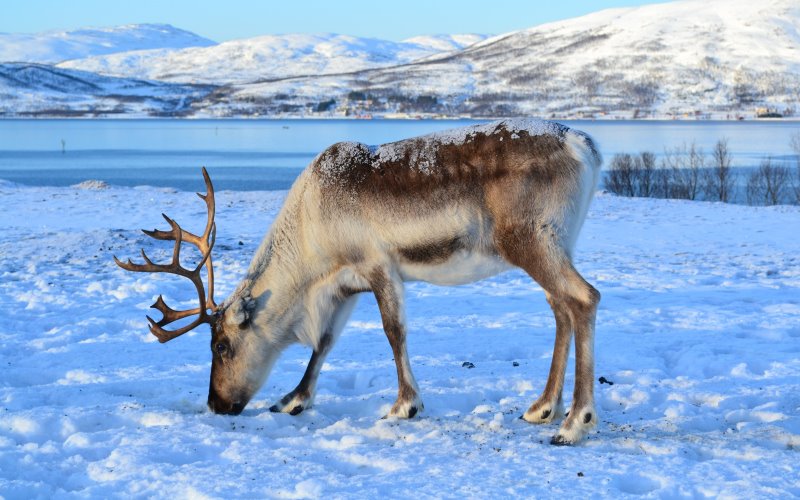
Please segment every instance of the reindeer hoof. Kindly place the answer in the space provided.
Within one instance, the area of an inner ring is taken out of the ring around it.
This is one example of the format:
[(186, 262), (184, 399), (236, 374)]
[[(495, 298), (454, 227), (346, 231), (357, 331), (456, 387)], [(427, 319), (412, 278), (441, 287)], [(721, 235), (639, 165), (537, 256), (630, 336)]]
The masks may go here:
[(297, 405), (293, 407), (290, 411), (286, 411), (287, 406), (281, 407), (277, 405), (272, 405), (269, 409), (270, 412), (275, 413), (287, 413), (293, 416), (295, 416), (303, 412), (306, 409), (301, 405)]
[(530, 423), (537, 424), (548, 424), (561, 418), (564, 414), (563, 408), (560, 403), (552, 404), (535, 402), (520, 418)]
[(556, 436), (552, 437), (551, 444), (556, 445), (571, 445), (579, 443), (597, 423), (596, 413), (593, 407), (587, 407), (580, 409), (573, 408), (566, 419), (562, 424)]
[(301, 392), (296, 389), (295, 390), (284, 396), (275, 404), (270, 407), (268, 411), (275, 413), (286, 413), (295, 416), (301, 413), (306, 409), (310, 407), (312, 403), (312, 399), (307, 392)]
[(395, 418), (410, 419), (416, 416), (420, 411), (424, 409), (424, 405), (417, 397), (414, 400), (402, 403), (397, 402), (392, 408), (390, 412), (382, 418)]

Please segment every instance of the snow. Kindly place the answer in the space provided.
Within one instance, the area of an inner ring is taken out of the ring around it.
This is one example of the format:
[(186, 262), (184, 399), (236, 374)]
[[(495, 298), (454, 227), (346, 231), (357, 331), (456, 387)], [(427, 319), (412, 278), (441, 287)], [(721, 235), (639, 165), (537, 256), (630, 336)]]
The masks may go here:
[(0, 63), (0, 91), (5, 97), (0, 103), (0, 116), (12, 116), (17, 113), (35, 115), (39, 113), (50, 116), (75, 116), (72, 111), (78, 110), (77, 116), (150, 116), (162, 113), (179, 113), (186, 110), (188, 101), (205, 96), (212, 88), (208, 88), (134, 79), (125, 79), (110, 77), (88, 72), (64, 69), (43, 64), (25, 63)]
[[(756, 107), (769, 106), (784, 112), (787, 108), (796, 110), (796, 90), (800, 84), (800, 8), (795, 0), (771, 0), (760, 2), (716, 0), (683, 0), (631, 8), (607, 10), (486, 39), (457, 51), (434, 55), (409, 66), (378, 68), (354, 75), (318, 75), (271, 82), (259, 82), (236, 85), (233, 96), (245, 106), (257, 96), (282, 94), (295, 97), (289, 103), (335, 98), (341, 103), (352, 88), (380, 98), (390, 92), (406, 96), (436, 96), (446, 114), (449, 106), (459, 113), (487, 116), (528, 115), (562, 117), (630, 118), (634, 116), (652, 118), (701, 117), (730, 120), (738, 115), (751, 116)], [(500, 108), (499, 112), (480, 108), (488, 105)]]
[[(154, 188), (33, 188), (0, 181), (0, 302), (7, 313), (0, 329), (0, 496), (7, 498), (94, 497), (125, 496), (219, 498), (238, 497), (316, 498), (323, 497), (627, 497), (783, 497), (800, 495), (797, 461), (800, 429), (800, 207), (753, 207), (697, 202), (619, 198), (598, 192), (578, 243), (576, 266), (603, 294), (597, 325), (597, 375), (614, 383), (595, 384), (600, 424), (582, 445), (563, 448), (547, 444), (557, 426), (534, 426), (517, 419), (543, 388), (552, 350), (555, 323), (540, 289), (516, 270), (470, 285), (446, 288), (417, 283), (407, 285), (410, 356), (426, 406), (420, 416), (410, 421), (381, 420), (396, 396), (396, 372), (374, 300), (365, 295), (324, 367), (315, 406), (296, 417), (268, 412), (269, 406), (298, 383), (310, 354), (304, 347), (290, 348), (244, 413), (236, 417), (213, 415), (205, 408), (210, 362), (207, 331), (193, 332), (163, 346), (147, 331), (144, 315), (159, 292), (175, 307), (190, 306), (195, 293), (179, 279), (128, 273), (114, 266), (111, 256), (134, 257), (142, 245), (153, 258), (167, 258), (171, 249), (136, 230), (162, 224), (158, 212), (164, 211), (192, 231), (204, 224), (204, 208), (193, 193)], [(282, 192), (222, 192), (217, 193), (217, 299), (231, 293), (286, 195)], [(574, 379), (571, 366), (566, 381), (569, 390)]]
[(520, 132), (525, 132), (530, 136), (552, 135), (561, 140), (567, 128), (558, 123), (534, 118), (514, 118), (470, 126), (435, 132), (429, 136), (431, 141), (446, 144), (452, 144), (459, 145), (463, 144), (476, 134), (491, 135), (506, 131), (510, 133), (512, 138), (518, 138)]
[[(86, 28), (69, 31), (51, 31), (33, 34), (19, 33), (0, 33), (0, 62), (22, 62), (57, 63), (65, 60), (123, 52), (150, 49), (174, 49), (190, 47), (214, 46), (214, 42), (190, 32), (179, 29), (167, 24), (131, 24), (105, 28)], [(136, 78), (141, 75), (131, 75)]]
[(480, 34), (456, 34), (454, 35), (446, 34), (440, 35), (423, 35), (417, 36), (404, 40), (405, 43), (411, 43), (432, 48), (439, 52), (449, 52), (463, 49), (486, 39), (489, 36)]
[[(146, 103), (113, 97), (114, 91), (102, 85), (98, 92), (73, 99), (23, 84), (4, 85), (0, 92), (7, 95), (0, 112), (9, 116), (105, 114), (132, 116), (167, 114), (198, 117), (259, 116), (301, 117), (362, 116), (410, 117), (417, 114), (478, 117), (531, 116), (559, 118), (690, 118), (732, 119), (755, 116), (757, 108), (769, 108), (788, 116), (797, 116), (797, 90), (800, 86), (800, 7), (796, 0), (681, 0), (599, 12), (487, 38), (480, 35), (435, 35), (414, 37), (400, 42), (327, 33), (267, 35), (218, 44), (167, 25), (147, 25), (39, 35), (0, 35), (0, 60), (55, 61), (67, 58), (52, 71), (81, 70), (108, 77), (143, 78), (165, 82), (224, 86), (216, 91), (209, 87), (200, 95), (164, 103), (157, 90)], [(70, 90), (69, 85), (59, 84), (55, 90)], [(422, 96), (425, 104), (412, 104)]]
[(555, 122), (529, 118), (516, 118), (445, 130), (436, 132), (407, 141), (401, 141), (385, 144), (374, 148), (373, 153), (376, 168), (384, 164), (397, 162), (404, 158), (408, 158), (409, 165), (420, 173), (427, 175), (437, 171), (439, 149), (441, 145), (462, 145), (480, 134), (487, 136), (501, 133), (506, 130), (513, 140), (519, 138), (519, 133), (525, 131), (529, 136), (551, 135), (563, 142), (563, 135), (567, 128)]
[(334, 149), (328, 149), (315, 160), (322, 175), (322, 182), (329, 185), (341, 179), (351, 165), (371, 163), (373, 169), (379, 169), (407, 158), (411, 168), (423, 175), (430, 175), (440, 169), (438, 156), (442, 145), (461, 145), (475, 138), (477, 134), (490, 135), (508, 132), (512, 139), (518, 139), (523, 131), (531, 136), (552, 135), (560, 141), (564, 141), (564, 133), (569, 129), (559, 123), (530, 118), (516, 118), (444, 130), (413, 138), (375, 146), (370, 146), (355, 142), (339, 142)]
[(259, 80), (301, 76), (346, 73), (373, 68), (403, 64), (437, 54), (460, 49), (485, 38), (479, 35), (445, 35), (414, 38), (401, 42), (345, 35), (323, 33), (319, 34), (298, 34), (268, 35), (226, 42), (214, 46), (179, 50), (158, 50), (136, 51), (90, 57), (61, 63), (61, 67), (96, 72), (121, 77), (140, 77), (182, 83), (249, 83)]

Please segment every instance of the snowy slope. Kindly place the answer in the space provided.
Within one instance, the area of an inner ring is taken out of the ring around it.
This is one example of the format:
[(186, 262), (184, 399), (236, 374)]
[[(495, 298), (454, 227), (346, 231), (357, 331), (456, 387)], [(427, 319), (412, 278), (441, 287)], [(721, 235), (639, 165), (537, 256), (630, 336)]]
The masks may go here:
[(64, 62), (61, 67), (97, 72), (122, 77), (143, 76), (153, 79), (177, 82), (230, 83), (248, 83), (256, 80), (281, 78), (302, 75), (316, 75), (347, 72), (405, 63), (445, 51), (457, 50), (485, 38), (479, 35), (449, 35), (422, 37), (399, 42), (334, 34), (289, 34), (285, 35), (270, 35), (227, 42), (211, 47), (180, 50), (137, 51)]
[(44, 64), (26, 63), (0, 63), (0, 116), (54, 116), (58, 117), (95, 116), (182, 116), (191, 110), (191, 104), (213, 91), (213, 87), (175, 84), (145, 80), (116, 78), (80, 71), (63, 69)]
[[(800, 495), (796, 460), (800, 439), (800, 245), (800, 209), (793, 207), (760, 208), (707, 203), (597, 196), (578, 244), (576, 266), (603, 294), (597, 327), (597, 374), (615, 383), (595, 385), (601, 424), (585, 443), (570, 449), (547, 444), (556, 426), (532, 426), (517, 418), (543, 388), (553, 345), (554, 320), (541, 291), (521, 272), (512, 272), (468, 286), (445, 288), (416, 283), (408, 284), (409, 352), (426, 406), (421, 416), (409, 421), (381, 420), (396, 395), (395, 367), (373, 298), (365, 295), (323, 369), (315, 407), (295, 417), (269, 413), (269, 406), (299, 381), (310, 353), (301, 348), (289, 348), (259, 394), (240, 417), (212, 415), (205, 408), (209, 371), (208, 333), (200, 330), (162, 346), (147, 332), (144, 316), (157, 293), (166, 293), (169, 304), (190, 305), (192, 293), (178, 280), (127, 273), (114, 266), (110, 255), (135, 256), (139, 246), (151, 244), (136, 228), (163, 225), (157, 212), (163, 210), (190, 229), (203, 222), (201, 202), (191, 193), (151, 188), (93, 190), (19, 187), (0, 182), (6, 217), (0, 218), (0, 304), (7, 313), (0, 325), (0, 496), (7, 498), (124, 497), (445, 498), (622, 498), (637, 495), (659, 498), (725, 497), (784, 498)], [(218, 198), (218, 298), (230, 293), (280, 206), (284, 192), (220, 192)], [(168, 257), (168, 249), (150, 252), (150, 256)]]
[(0, 62), (22, 62), (55, 63), (71, 59), (129, 51), (151, 49), (173, 49), (191, 47), (203, 47), (216, 44), (214, 42), (190, 32), (182, 30), (166, 24), (133, 24), (107, 28), (87, 28), (69, 31), (52, 31), (34, 34), (0, 33)]
[(464, 34), (446, 35), (423, 35), (417, 36), (404, 40), (403, 42), (422, 46), (438, 52), (447, 52), (460, 50), (489, 38), (487, 35), (475, 34)]
[(338, 35), (274, 35), (232, 41), (209, 47), (130, 51), (64, 62), (60, 66), (122, 77), (220, 85), (224, 87), (195, 102), (190, 112), (197, 117), (233, 116), (326, 117), (334, 116), (416, 114), (483, 117), (528, 115), (569, 118), (718, 118), (755, 117), (756, 109), (765, 107), (800, 117), (800, 4), (795, 0), (682, 0), (633, 8), (613, 9), (481, 40), (478, 35), (424, 36), (398, 42)]
[(617, 114), (631, 118), (638, 109), (642, 116), (680, 116), (697, 112), (721, 114), (750, 113), (758, 106), (797, 107), (800, 84), (800, 5), (794, 0), (687, 0), (605, 11), (491, 38), (454, 53), (408, 66), (372, 70), (345, 77), (315, 77), (247, 86), (237, 89), (244, 101), (258, 95), (289, 94), (301, 103), (324, 95), (342, 99), (352, 88), (375, 96), (374, 112), (393, 101), (425, 95), (437, 97), (438, 105), (431, 112), (466, 113), (473, 115), (545, 115), (568, 116)]

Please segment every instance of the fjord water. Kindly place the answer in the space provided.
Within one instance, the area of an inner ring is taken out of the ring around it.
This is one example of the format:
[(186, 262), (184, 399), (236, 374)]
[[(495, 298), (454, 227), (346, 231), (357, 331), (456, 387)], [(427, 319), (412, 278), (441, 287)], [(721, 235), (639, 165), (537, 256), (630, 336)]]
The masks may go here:
[[(66, 186), (89, 180), (101, 180), (113, 185), (127, 186), (148, 185), (198, 190), (199, 166), (208, 166), (218, 189), (247, 190), (287, 189), (302, 169), (325, 147), (339, 141), (356, 141), (379, 144), (436, 131), (483, 122), (468, 120), (176, 120), (161, 119), (141, 120), (15, 120), (0, 120), (0, 179), (27, 185)], [(727, 137), (736, 167), (750, 167), (769, 156), (778, 161), (791, 159), (790, 136), (800, 131), (800, 123), (788, 121), (563, 121), (567, 125), (587, 132), (594, 137), (607, 161), (616, 153), (648, 150), (660, 155), (666, 149), (694, 143), (708, 154), (717, 140)]]

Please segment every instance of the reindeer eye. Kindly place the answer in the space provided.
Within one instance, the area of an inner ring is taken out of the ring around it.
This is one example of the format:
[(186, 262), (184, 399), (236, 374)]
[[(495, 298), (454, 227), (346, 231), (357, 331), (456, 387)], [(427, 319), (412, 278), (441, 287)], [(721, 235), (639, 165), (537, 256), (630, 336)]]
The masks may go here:
[(221, 355), (227, 352), (228, 348), (226, 344), (220, 342), (215, 345), (215, 349), (217, 353)]

